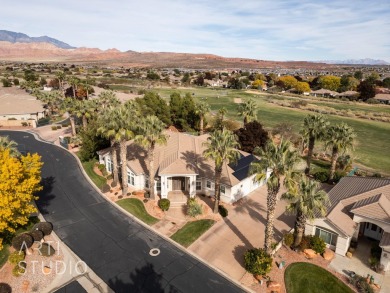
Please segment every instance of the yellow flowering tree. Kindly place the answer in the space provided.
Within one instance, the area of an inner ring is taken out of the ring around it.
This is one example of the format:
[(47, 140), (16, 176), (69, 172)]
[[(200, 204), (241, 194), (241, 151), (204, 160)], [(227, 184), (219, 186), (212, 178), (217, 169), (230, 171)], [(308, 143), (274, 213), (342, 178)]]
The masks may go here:
[(17, 227), (27, 224), (29, 216), (37, 210), (32, 202), (38, 198), (33, 194), (43, 189), (40, 184), (41, 178), (41, 168), (43, 164), (39, 155), (36, 154), (17, 157), (10, 156), (10, 150), (6, 148), (0, 148), (0, 251), (2, 248), (2, 240), (4, 235), (14, 233)]

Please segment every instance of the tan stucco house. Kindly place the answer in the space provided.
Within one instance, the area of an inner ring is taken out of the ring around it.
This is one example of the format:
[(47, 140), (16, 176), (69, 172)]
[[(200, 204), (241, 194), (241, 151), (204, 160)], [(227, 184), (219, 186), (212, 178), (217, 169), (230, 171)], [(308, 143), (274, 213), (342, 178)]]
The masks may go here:
[(305, 235), (318, 235), (326, 242), (328, 246), (338, 254), (345, 256), (349, 248), (352, 240), (359, 242), (359, 238), (363, 236), (379, 241), (379, 245), (382, 249), (380, 262), (384, 267), (385, 271), (390, 271), (390, 179), (362, 177), (345, 177), (328, 193), (330, 201), (327, 216), (315, 219), (313, 222), (306, 224), (305, 231)]
[[(155, 153), (155, 165), (156, 173), (151, 175), (155, 177), (155, 192), (163, 198), (169, 199), (172, 192), (181, 192), (192, 197), (197, 194), (214, 195), (214, 164), (213, 160), (208, 160), (203, 157), (202, 153), (205, 148), (203, 144), (207, 139), (208, 135), (196, 136), (167, 130), (165, 133), (168, 137), (167, 144), (156, 146)], [(265, 182), (260, 183), (254, 182), (254, 175), (248, 175), (250, 164), (257, 158), (251, 154), (240, 151), (240, 158), (236, 164), (223, 164), (221, 184), (221, 200), (228, 203), (234, 202), (250, 193)], [(147, 156), (147, 151), (132, 141), (129, 140), (127, 152), (127, 179), (128, 185), (137, 189), (148, 189), (149, 168), (149, 164)], [(98, 152), (100, 163), (105, 165), (108, 172), (112, 171), (112, 161), (110, 148)]]

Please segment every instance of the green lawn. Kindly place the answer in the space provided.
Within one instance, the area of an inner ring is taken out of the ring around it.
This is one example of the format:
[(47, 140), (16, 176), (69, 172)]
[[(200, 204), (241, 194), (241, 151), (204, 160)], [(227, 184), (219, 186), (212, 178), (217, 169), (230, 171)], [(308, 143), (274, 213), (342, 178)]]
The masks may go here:
[(123, 199), (116, 202), (116, 203), (127, 211), (134, 215), (136, 217), (144, 222), (149, 225), (152, 225), (158, 222), (159, 220), (155, 218), (148, 214), (146, 210), (142, 201), (138, 199), (134, 198), (126, 198), (128, 199)]
[(9, 245), (5, 244), (4, 243), (2, 251), (1, 249), (0, 252), (0, 267), (1, 269), (4, 264), (5, 264), (8, 259), (9, 253)]
[(83, 167), (85, 171), (89, 177), (100, 190), (106, 183), (106, 179), (104, 177), (100, 176), (94, 172), (93, 168), (97, 161), (98, 160), (93, 159), (91, 160), (86, 162), (82, 162)]
[(204, 233), (216, 222), (214, 220), (206, 219), (202, 219), (204, 220), (199, 220), (191, 222), (189, 222), (186, 224), (180, 229), (170, 237), (171, 239), (184, 246), (184, 247), (188, 247), (190, 245)]
[(285, 284), (287, 293), (328, 293), (330, 292), (335, 293), (353, 293), (354, 291), (332, 274), (326, 270), (322, 268), (312, 264), (308, 263), (293, 263), (286, 268), (285, 275)]

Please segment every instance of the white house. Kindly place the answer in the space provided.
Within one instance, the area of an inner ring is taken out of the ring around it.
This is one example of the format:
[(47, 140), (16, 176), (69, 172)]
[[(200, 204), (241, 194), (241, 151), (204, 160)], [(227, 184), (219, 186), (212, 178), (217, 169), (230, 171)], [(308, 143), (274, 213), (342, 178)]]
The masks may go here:
[(327, 215), (323, 217), (315, 219), (312, 223), (307, 223), (305, 229), (305, 235), (318, 235), (323, 239), (331, 249), (335, 250), (336, 253), (344, 256), (348, 250), (352, 241), (359, 243), (359, 237), (368, 237), (378, 241), (382, 251), (380, 263), (384, 266), (385, 271), (390, 271), (390, 179), (362, 177), (344, 177), (329, 193), (330, 204)]
[[(155, 151), (155, 174), (151, 174), (155, 179), (155, 192), (163, 198), (170, 198), (171, 192), (181, 192), (188, 196), (194, 197), (197, 194), (214, 195), (214, 170), (215, 166), (213, 160), (208, 160), (203, 157), (202, 153), (205, 148), (203, 144), (207, 139), (208, 135), (197, 136), (171, 131), (165, 131), (168, 136), (168, 140), (166, 145), (157, 145)], [(239, 151), (240, 157), (236, 164), (223, 164), (221, 183), (221, 200), (228, 203), (234, 202), (243, 197), (244, 197), (264, 183), (260, 183), (254, 182), (254, 175), (249, 175), (250, 163), (258, 159), (254, 156), (245, 152)], [(127, 164), (128, 184), (136, 189), (148, 189), (149, 164), (147, 156), (147, 151), (132, 141), (128, 142), (127, 157)], [(112, 168), (111, 147), (98, 152), (100, 163), (105, 165), (108, 172), (112, 172)]]

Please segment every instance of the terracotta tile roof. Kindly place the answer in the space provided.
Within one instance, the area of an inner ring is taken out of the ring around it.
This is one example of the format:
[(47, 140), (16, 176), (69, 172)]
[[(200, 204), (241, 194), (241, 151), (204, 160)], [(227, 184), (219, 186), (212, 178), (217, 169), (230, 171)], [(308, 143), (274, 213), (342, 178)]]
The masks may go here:
[[(208, 135), (195, 136), (177, 132), (167, 131), (164, 133), (168, 136), (167, 145), (157, 145), (155, 149), (155, 166), (156, 172), (153, 176), (160, 175), (184, 175), (197, 174), (202, 177), (213, 179), (215, 166), (213, 160), (206, 160), (203, 156), (203, 152), (204, 148), (203, 144), (207, 139)], [(221, 183), (230, 186), (235, 185), (247, 177), (250, 163), (258, 158), (245, 152), (240, 151), (241, 156), (236, 165), (228, 164), (223, 164)], [(128, 160), (127, 165), (135, 174), (149, 174), (149, 164), (147, 156), (147, 151), (132, 141), (130, 141), (127, 148), (128, 154), (127, 158)], [(104, 154), (107, 150), (103, 150), (99, 153)]]
[(333, 224), (347, 235), (352, 236), (356, 228), (356, 224), (353, 220), (353, 214), (388, 222), (390, 223), (390, 218), (389, 214), (390, 208), (390, 179), (361, 177), (345, 177), (328, 193), (330, 202), (326, 218), (330, 220)]
[(320, 90), (312, 91), (311, 94), (323, 94), (321, 95), (326, 94), (332, 95), (334, 96), (338, 94), (338, 92), (333, 91), (326, 89), (318, 89)]

